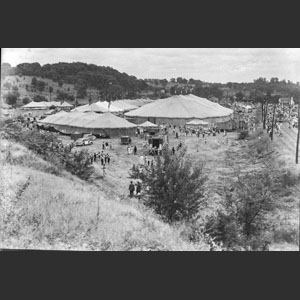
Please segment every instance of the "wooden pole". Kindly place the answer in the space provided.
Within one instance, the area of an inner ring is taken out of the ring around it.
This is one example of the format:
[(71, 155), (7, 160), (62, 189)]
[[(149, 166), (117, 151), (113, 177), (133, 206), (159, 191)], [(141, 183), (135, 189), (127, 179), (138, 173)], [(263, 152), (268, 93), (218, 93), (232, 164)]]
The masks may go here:
[(296, 152), (296, 164), (298, 164), (298, 160), (299, 146), (300, 130), (300, 101), (298, 101), (298, 130), (297, 137)]
[(274, 103), (273, 115), (272, 122), (272, 128), (271, 135), (271, 139), (273, 142), (274, 128), (275, 114), (276, 108), (276, 104)]

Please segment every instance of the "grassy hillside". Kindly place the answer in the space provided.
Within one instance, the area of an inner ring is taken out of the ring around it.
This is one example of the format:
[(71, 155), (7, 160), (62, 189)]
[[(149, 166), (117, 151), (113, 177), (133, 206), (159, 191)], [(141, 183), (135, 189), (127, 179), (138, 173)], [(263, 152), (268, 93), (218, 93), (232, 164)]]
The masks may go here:
[(53, 175), (53, 166), (41, 159), (19, 144), (1, 140), (1, 152), (0, 156), (1, 172), (0, 198), (1, 202), (0, 225), (0, 248), (67, 249), (86, 250), (208, 250), (206, 243), (194, 244), (184, 240), (179, 228), (171, 227), (161, 221), (150, 211), (133, 201), (122, 199), (117, 196), (111, 197), (113, 189), (97, 187), (81, 180), (66, 172), (62, 171), (60, 176)]

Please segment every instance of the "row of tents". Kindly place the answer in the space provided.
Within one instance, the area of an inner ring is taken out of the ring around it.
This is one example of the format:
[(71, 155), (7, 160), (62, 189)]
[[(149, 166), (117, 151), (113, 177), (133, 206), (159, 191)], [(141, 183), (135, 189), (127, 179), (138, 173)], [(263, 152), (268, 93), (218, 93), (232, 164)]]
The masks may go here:
[(48, 101), (35, 102), (33, 101), (23, 106), (22, 109), (29, 110), (44, 110), (52, 108), (52, 107), (57, 108), (65, 108), (70, 109), (74, 106), (65, 101), (64, 102), (52, 101), (46, 102)]
[[(49, 116), (44, 119), (39, 121), (39, 125), (47, 127), (52, 127), (61, 132), (68, 134), (75, 133), (89, 133), (113, 137), (123, 135), (133, 135), (136, 131), (137, 126), (151, 128), (156, 127), (160, 124), (184, 125), (196, 127), (207, 127), (209, 123), (218, 124), (222, 124), (231, 123), (233, 116), (233, 111), (209, 100), (192, 95), (178, 95), (169, 98), (157, 100), (137, 108), (125, 102), (116, 101), (111, 103), (107, 102), (97, 102), (90, 105), (85, 105), (74, 109), (68, 113), (64, 111)], [(129, 110), (124, 114), (125, 118), (117, 116), (118, 112), (124, 112), (124, 110)], [(123, 108), (119, 107), (122, 102)]]
[[(110, 102), (106, 101), (99, 101), (95, 103), (85, 105), (74, 108), (75, 111), (84, 112), (92, 111), (99, 113), (104, 113), (109, 111), (115, 113), (127, 112), (138, 108), (144, 105), (152, 102), (154, 100), (147, 99), (143, 99), (131, 100), (125, 99), (123, 100), (118, 100)], [(50, 107), (61, 108), (73, 108), (74, 106), (65, 101), (64, 102), (50, 101), (48, 102), (44, 101), (40, 102), (36, 102), (32, 101), (21, 108), (24, 109), (34, 110), (49, 109)]]

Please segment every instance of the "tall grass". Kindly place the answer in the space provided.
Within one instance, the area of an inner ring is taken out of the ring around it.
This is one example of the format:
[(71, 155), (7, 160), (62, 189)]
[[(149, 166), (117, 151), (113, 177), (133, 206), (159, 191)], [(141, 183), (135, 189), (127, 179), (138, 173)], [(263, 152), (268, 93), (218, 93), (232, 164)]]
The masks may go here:
[[(139, 207), (135, 207), (132, 203), (110, 200), (108, 195), (100, 189), (73, 176), (72, 180), (39, 171), (22, 166), (14, 165), (12, 169), (12, 177), (9, 176), (10, 184), (5, 187), (13, 193), (12, 200), (19, 193), (18, 201), (14, 201), (9, 220), (3, 225), (4, 220), (0, 218), (1, 226), (0, 241), (1, 247), (8, 247), (12, 246), (20, 248), (39, 248), (60, 249), (118, 250), (203, 250), (207, 248), (205, 243), (194, 244), (184, 240), (178, 230), (162, 222), (149, 210)], [(30, 180), (29, 184), (25, 184), (29, 176)]]

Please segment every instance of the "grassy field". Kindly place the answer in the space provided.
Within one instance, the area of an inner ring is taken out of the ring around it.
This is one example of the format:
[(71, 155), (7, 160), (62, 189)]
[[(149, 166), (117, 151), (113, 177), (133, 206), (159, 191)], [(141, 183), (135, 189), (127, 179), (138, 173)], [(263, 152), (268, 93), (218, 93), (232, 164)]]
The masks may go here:
[[(144, 207), (136, 198), (130, 199), (128, 188), (130, 182), (129, 169), (139, 163), (139, 157), (145, 153), (143, 147), (144, 138), (133, 137), (132, 142), (138, 149), (137, 155), (127, 155), (127, 145), (121, 145), (119, 137), (109, 140), (96, 139), (92, 145), (83, 147), (91, 153), (102, 151), (102, 142), (111, 141), (114, 149), (105, 151), (110, 153), (112, 163), (106, 168), (107, 176), (103, 178), (100, 162), (93, 163), (96, 170), (94, 184), (88, 184), (64, 171), (59, 177), (49, 173), (56, 173), (50, 164), (38, 158), (22, 146), (2, 141), (1, 154), (1, 174), (2, 178), (1, 205), (5, 207), (6, 214), (1, 215), (1, 236), (0, 240), (2, 247), (29, 247), (59, 249), (69, 248), (74, 249), (141, 250), (207, 250), (207, 246), (204, 242), (199, 245), (192, 244), (186, 241), (181, 229), (169, 226), (160, 221), (158, 217)], [(195, 164), (205, 161), (205, 171), (208, 175), (207, 188), (210, 202), (205, 213), (213, 213), (222, 199), (221, 190), (229, 181), (234, 179), (237, 168), (246, 173), (255, 169), (259, 170), (266, 168), (257, 152), (263, 139), (270, 140), (265, 134), (258, 131), (246, 141), (237, 141), (238, 132), (229, 132), (225, 139), (222, 133), (208, 137), (206, 144), (202, 136), (181, 136), (176, 140), (174, 135), (170, 135), (170, 146), (177, 146), (181, 140), (187, 148), (187, 152)], [(296, 184), (280, 194), (276, 209), (268, 218), (275, 224), (272, 234), (272, 243), (269, 248), (274, 251), (291, 250), (299, 250), (299, 214), (300, 186)], [(296, 129), (290, 129), (284, 124), (282, 137), (274, 136), (274, 141), (266, 143), (272, 163), (276, 168), (289, 170), (296, 175), (300, 173), (300, 165), (295, 165)], [(13, 165), (7, 163), (5, 158), (9, 149), (11, 149)], [(61, 135), (61, 140), (66, 144), (70, 143), (70, 137)]]
[[(234, 132), (229, 132), (227, 136), (228, 141), (224, 138), (222, 133), (207, 138), (207, 144), (202, 137), (190, 136), (181, 136), (176, 140), (174, 135), (170, 137), (170, 146), (177, 146), (180, 141), (187, 147), (188, 153), (195, 163), (205, 162), (205, 170), (208, 176), (207, 189), (210, 200), (210, 204), (206, 213), (213, 213), (222, 199), (220, 192), (223, 188), (230, 180), (234, 180), (236, 170), (240, 169), (243, 174), (253, 170), (260, 170), (266, 167), (259, 158), (252, 153), (254, 144), (258, 142), (259, 135), (248, 141), (236, 141), (238, 133)], [(274, 242), (271, 246), (272, 250), (280, 249), (282, 243), (284, 249), (288, 249), (292, 250), (298, 247), (295, 236), (299, 236), (299, 203), (300, 187), (297, 185), (290, 188), (289, 192), (283, 193), (279, 196), (281, 201), (278, 205), (274, 213), (270, 214), (270, 220), (277, 224), (272, 234)], [(139, 156), (145, 153), (142, 146), (144, 140), (135, 136), (132, 141), (132, 145), (136, 145), (138, 149), (138, 155), (127, 155), (127, 145), (120, 145), (120, 139), (112, 139), (113, 150), (109, 150), (112, 160), (111, 164), (107, 169), (107, 177), (103, 180), (99, 181), (103, 188), (113, 189), (116, 196), (123, 198), (128, 197), (128, 186), (131, 179), (128, 172), (131, 167), (139, 163)], [(296, 137), (296, 131), (288, 128), (284, 124), (283, 131), (283, 137), (274, 136), (274, 143), (268, 142), (269, 151), (272, 152), (272, 160), (276, 167), (291, 170), (293, 174), (299, 174), (300, 167), (294, 163), (294, 153)], [(101, 151), (103, 140), (96, 139), (94, 144), (86, 147), (91, 153)], [(94, 163), (100, 177), (102, 173), (101, 168), (99, 163)], [(70, 142), (69, 137), (65, 136), (63, 138), (66, 143)], [(261, 138), (269, 139), (262, 134)]]
[[(1, 169), (0, 175), (1, 179), (0, 193), (1, 197), (0, 226), (0, 248), (62, 249), (85, 250), (143, 250), (147, 251), (166, 250), (188, 251), (207, 250), (209, 245), (203, 243), (193, 244), (185, 240), (181, 231), (164, 223), (150, 211), (133, 199), (118, 196), (125, 193), (120, 187), (116, 193), (116, 187), (106, 179), (99, 181), (98, 185), (89, 184), (66, 172), (62, 171), (59, 177), (49, 173), (51, 165), (36, 156), (21, 145), (2, 140), (0, 157)], [(11, 154), (11, 159), (7, 160), (8, 150)]]

